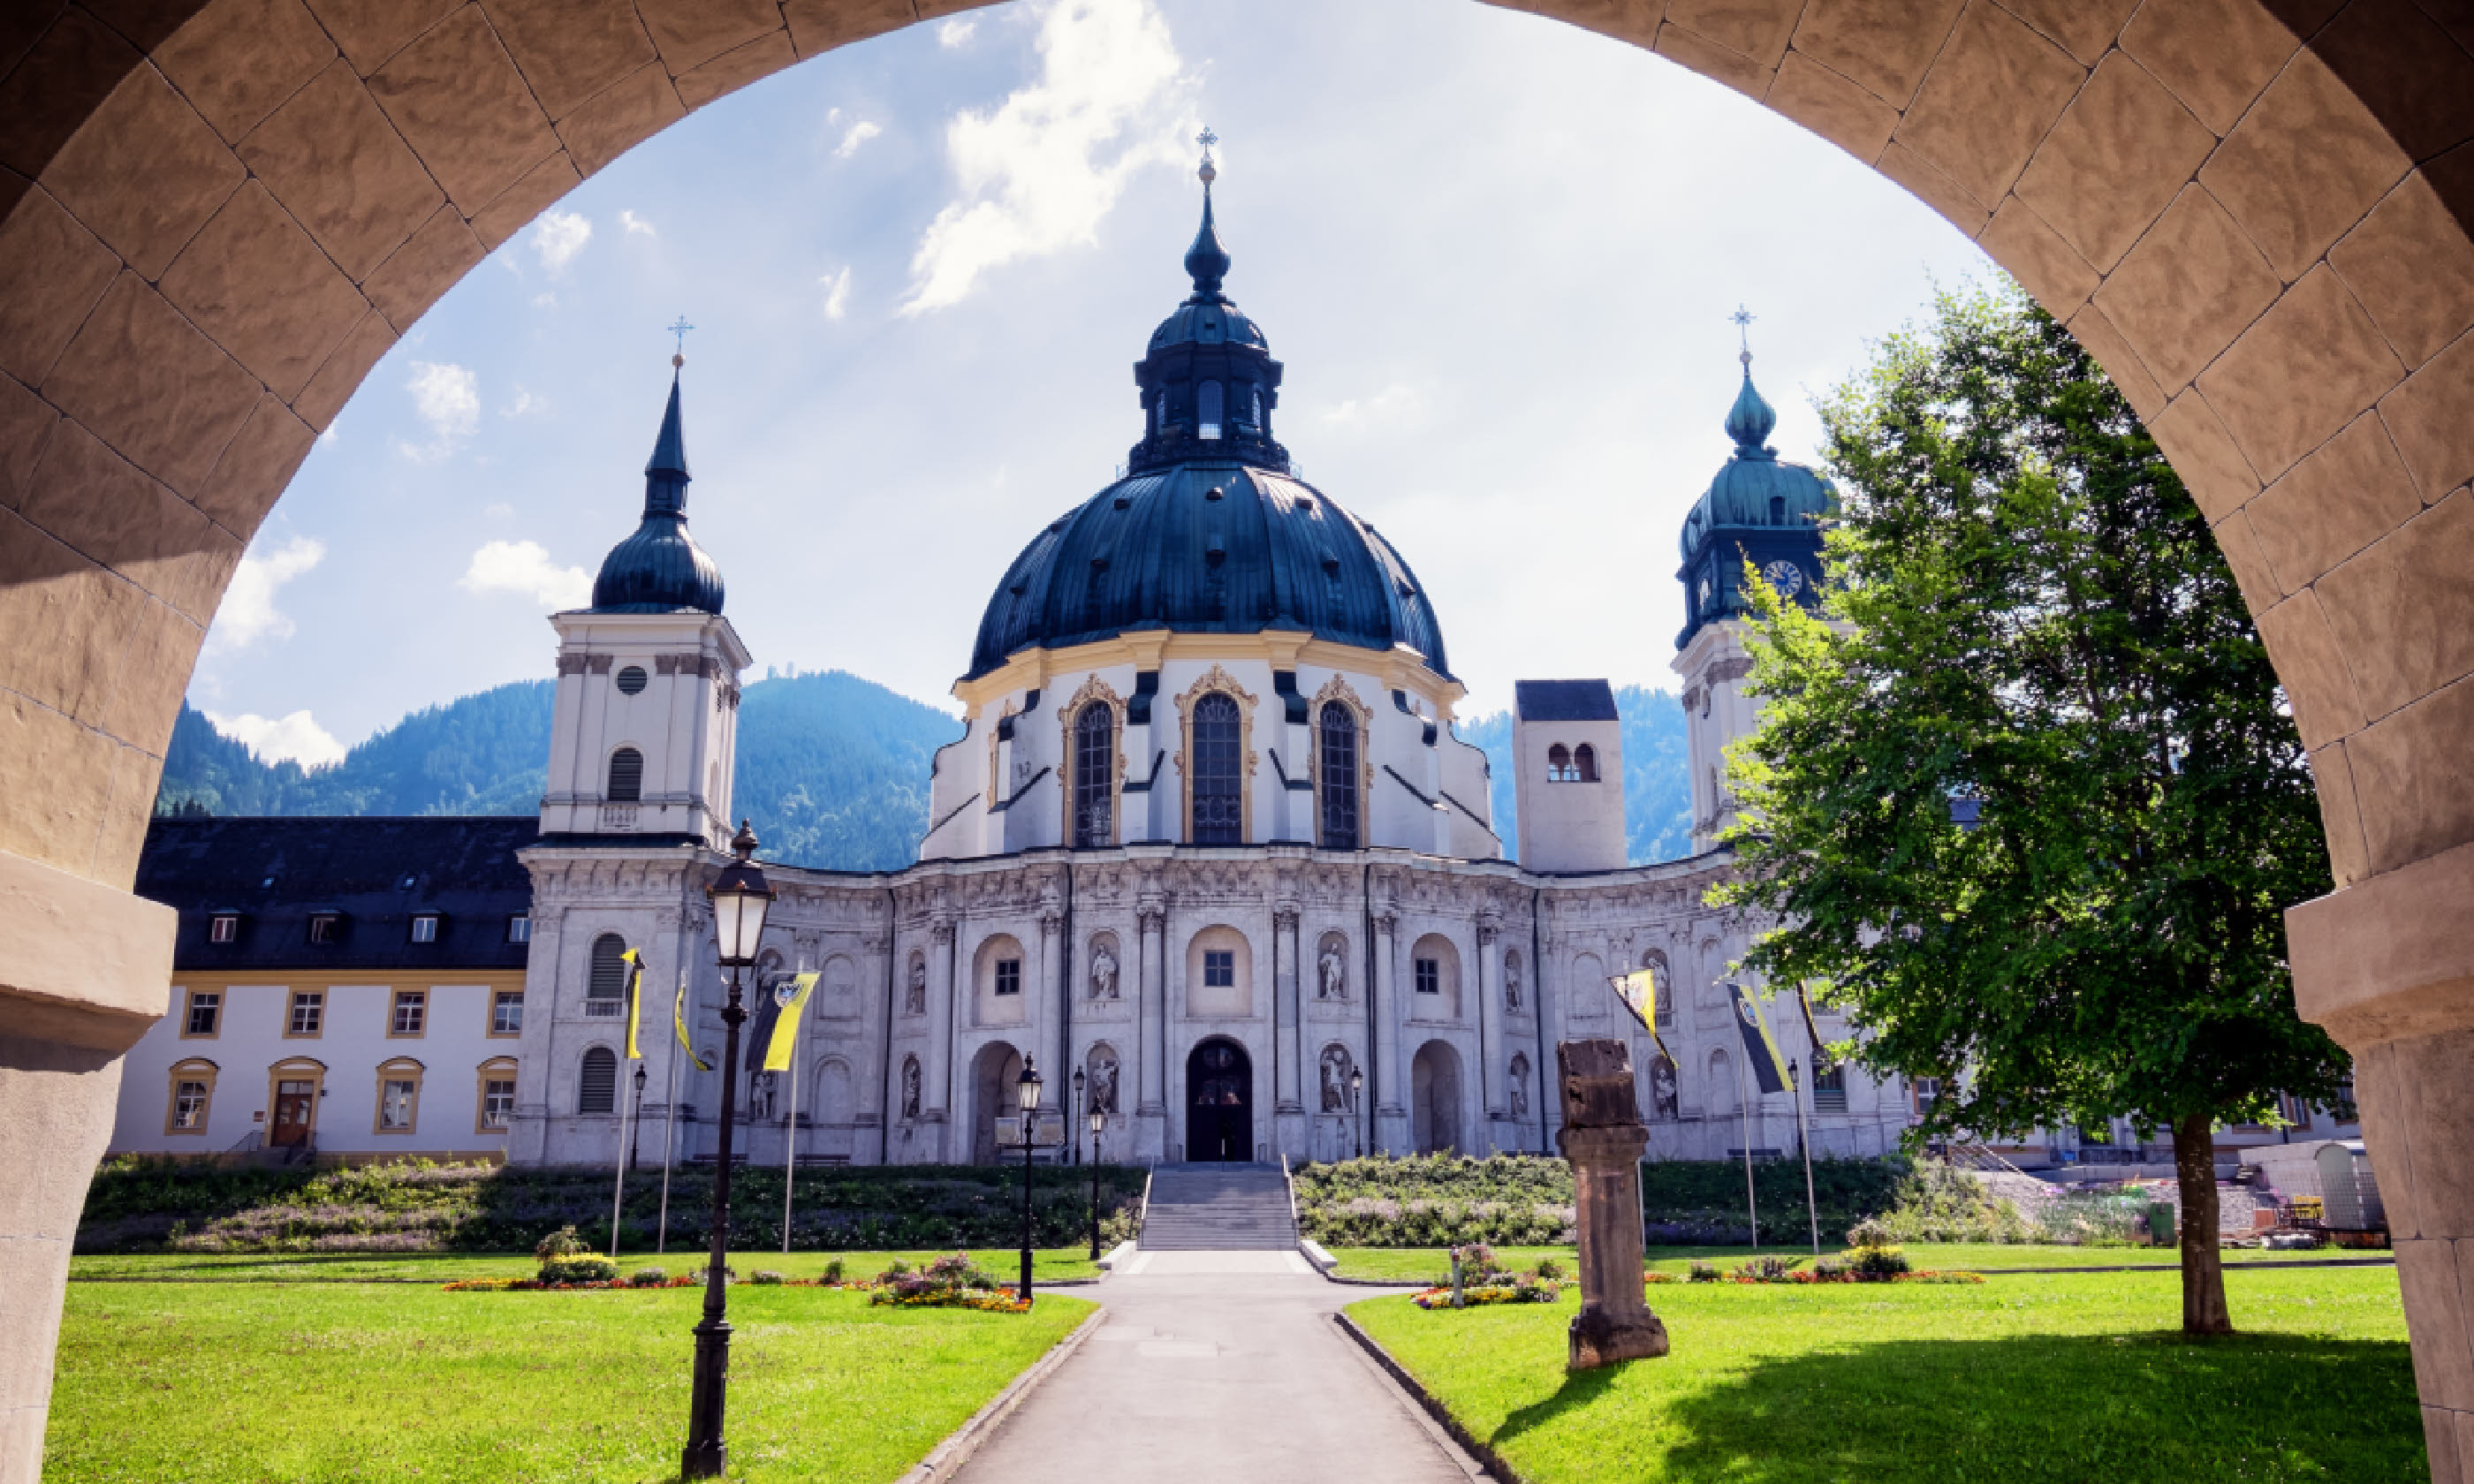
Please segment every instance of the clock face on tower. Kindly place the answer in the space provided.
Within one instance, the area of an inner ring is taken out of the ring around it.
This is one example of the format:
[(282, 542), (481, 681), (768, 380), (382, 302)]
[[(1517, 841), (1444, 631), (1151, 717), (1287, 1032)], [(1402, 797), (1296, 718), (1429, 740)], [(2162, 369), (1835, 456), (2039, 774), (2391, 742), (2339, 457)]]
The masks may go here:
[(1783, 598), (1793, 598), (1805, 585), (1805, 575), (1800, 567), (1791, 561), (1782, 559), (1771, 562), (1762, 569), (1762, 576)]

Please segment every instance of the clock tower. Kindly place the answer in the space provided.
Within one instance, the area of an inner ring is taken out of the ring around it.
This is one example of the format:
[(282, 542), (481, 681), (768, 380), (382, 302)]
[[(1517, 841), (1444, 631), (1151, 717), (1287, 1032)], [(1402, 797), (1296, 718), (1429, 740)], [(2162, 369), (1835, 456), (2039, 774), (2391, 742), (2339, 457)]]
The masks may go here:
[(1735, 445), (1732, 456), (1686, 518), (1681, 540), (1687, 617), (1672, 666), (1683, 680), (1692, 797), (1692, 847), (1695, 854), (1713, 849), (1734, 811), (1726, 778), (1725, 745), (1754, 729), (1758, 709), (1743, 691), (1751, 665), (1742, 640), (1751, 601), (1744, 590), (1747, 562), (1781, 594), (1812, 609), (1822, 578), (1822, 524), (1834, 510), (1834, 492), (1827, 480), (1806, 466), (1781, 461), (1766, 442), (1777, 417), (1750, 380), (1751, 352), (1742, 351), (1743, 381), (1724, 425)]

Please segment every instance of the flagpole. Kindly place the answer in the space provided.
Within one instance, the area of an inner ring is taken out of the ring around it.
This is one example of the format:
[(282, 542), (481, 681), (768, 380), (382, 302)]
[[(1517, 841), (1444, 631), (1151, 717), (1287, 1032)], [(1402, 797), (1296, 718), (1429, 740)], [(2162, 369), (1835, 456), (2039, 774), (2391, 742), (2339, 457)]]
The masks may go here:
[[(1811, 1165), (1809, 1129), (1802, 1089), (1790, 1089), (1796, 1100), (1799, 1128), (1807, 1190), (1807, 1210), (1810, 1223), (1812, 1250), (1817, 1258), (1820, 1254), (1817, 1220), (1817, 1208)], [(1815, 1060), (1807, 1070), (1807, 1076), (1817, 1080), (1817, 1052)]]
[(796, 1115), (798, 1082), (794, 1025), (793, 1030), (793, 1050), (790, 1058), (788, 1111), (786, 1121), (786, 1183), (783, 1223), (783, 1254), (788, 1257), (789, 1250), (795, 1173)]
[(618, 1147), (614, 1160), (614, 1189), (610, 1259), (615, 1265), (618, 1256), (619, 1223), (626, 1161), (628, 1119), (623, 1078), (618, 1089), (620, 1106)]
[(667, 1059), (667, 1065), (666, 1081), (664, 1161), (659, 1222), (657, 1229), (657, 1257), (666, 1253), (667, 1210), (672, 1166), (677, 1107), (675, 1092), (678, 1069), (678, 1051), (674, 1044)]
[(1758, 1215), (1755, 1192), (1751, 1137), (1749, 1133), (1750, 1096), (1746, 1081), (1745, 1062), (1749, 1060), (1749, 1049), (1737, 1059), (1740, 1107), (1739, 1115), (1739, 1136), (1743, 1140), (1744, 1164), (1747, 1186), (1748, 1215), (1751, 1229), (1752, 1250), (1758, 1252)]

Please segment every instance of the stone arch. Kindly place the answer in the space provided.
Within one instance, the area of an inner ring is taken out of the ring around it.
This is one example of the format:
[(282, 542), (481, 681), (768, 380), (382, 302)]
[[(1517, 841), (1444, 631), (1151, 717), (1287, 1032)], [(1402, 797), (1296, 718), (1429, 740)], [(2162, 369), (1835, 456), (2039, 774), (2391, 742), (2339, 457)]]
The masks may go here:
[(1029, 1004), (1035, 991), (1036, 967), (1018, 939), (1009, 934), (996, 933), (984, 938), (973, 954), (972, 1023), (980, 1025), (1010, 1025), (1026, 1023), (1030, 1017)]
[(1022, 1070), (1021, 1051), (1006, 1041), (996, 1041), (983, 1044), (972, 1058), (970, 1079), (970, 1136), (973, 1163), (996, 1163), (1002, 1156), (996, 1137), (995, 1119), (1019, 1116), (1015, 1084)]
[(1196, 932), (1187, 944), (1182, 1013), (1191, 1017), (1247, 1017), (1255, 1012), (1250, 940), (1243, 930), (1224, 923), (1207, 926)]
[(1428, 1041), (1416, 1051), (1411, 1067), (1411, 1137), (1417, 1153), (1465, 1152), (1464, 1114), (1464, 1081), (1460, 1053), (1449, 1041)]
[(1427, 933), (1417, 939), (1412, 946), (1408, 988), (1408, 1013), (1412, 1017), (1458, 1021), (1463, 1002), (1460, 954), (1456, 944), (1444, 933)]
[[(2474, 526), (2474, 184), (2437, 161), (2466, 139), (2455, 101), (2474, 93), (2474, 59), (2417, 9), (2341, 0), (2305, 9), (2251, 0), (2204, 7), (1968, 4), (1540, 0), (1524, 7), (1657, 52), (1792, 118), (1915, 193), (2010, 270), (2105, 366), (2188, 481), (2256, 611), (2318, 779), (2336, 892), (2290, 915), (2297, 1004), (2358, 1055), (2367, 1135), (2402, 1185), (2462, 1184), (2474, 1109), (2406, 1104), (2401, 1089), (2443, 1082), (2474, 1031), (2474, 960), (2451, 908), (2474, 890), (2474, 780), (2457, 742), (2474, 726), (2474, 595), (2461, 579)], [(167, 0), (112, 28), (76, 6), (23, 37), (2, 87), (18, 100), (0, 249), (0, 592), (17, 642), (0, 676), (0, 889), (53, 908), (12, 952), (12, 1023), (83, 1070), (36, 1094), (68, 1139), (59, 1169), (90, 1169), (111, 1123), (110, 1065), (156, 1015), (172, 920), (128, 894), (163, 751), (206, 624), (251, 534), (368, 369), (435, 299), (583, 178), (686, 113), (798, 60), (907, 24), (918, 8), (862, 0), (487, 12), (471, 3), (398, 12), (321, 1), (270, 11), (249, 0)], [(22, 1204), (26, 1233), (73, 1224), (83, 1185), (64, 1176)], [(2403, 1242), (2474, 1236), (2457, 1216), (2416, 1209)], [(48, 1372), (15, 1372), (0, 1402), (38, 1405)], [(2465, 1332), (2413, 1289), (2417, 1335)], [(131, 945), (100, 971), (69, 935)], [(7, 1065), (12, 1084), (54, 1068), (41, 1059)]]
[(810, 1102), (812, 1125), (816, 1129), (815, 1148), (826, 1157), (848, 1160), (853, 1153), (857, 1110), (854, 1072), (847, 1059), (837, 1055), (829, 1055), (816, 1062), (813, 1082), (814, 1089)]

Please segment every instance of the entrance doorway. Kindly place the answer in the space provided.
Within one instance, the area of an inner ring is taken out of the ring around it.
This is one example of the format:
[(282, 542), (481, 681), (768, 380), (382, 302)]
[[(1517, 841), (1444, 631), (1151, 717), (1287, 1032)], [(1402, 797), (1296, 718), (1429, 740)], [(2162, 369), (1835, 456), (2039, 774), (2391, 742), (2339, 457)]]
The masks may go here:
[[(1021, 1056), (1011, 1045), (998, 1041), (982, 1047), (974, 1062), (971, 1085), (974, 1095), (972, 1105), (973, 1162), (981, 1164), (999, 1163), (1005, 1152), (998, 1147), (995, 1119), (1019, 1115), (1017, 1084), (1022, 1068)], [(1018, 1144), (1012, 1151), (1017, 1161), (1021, 1157)]]
[(313, 1111), (315, 1084), (308, 1080), (280, 1080), (278, 1084), (268, 1142), (276, 1146), (296, 1146), (305, 1142), (309, 1135)]
[(1422, 1154), (1456, 1152), (1460, 1149), (1460, 1059), (1454, 1047), (1438, 1040), (1422, 1045), (1412, 1062), (1413, 1136), (1417, 1151)]
[(1192, 1161), (1245, 1162), (1253, 1160), (1250, 1114), (1251, 1070), (1249, 1058), (1243, 1048), (1231, 1041), (1216, 1038), (1200, 1043), (1189, 1056), (1186, 1071), (1189, 1103), (1185, 1158)]

